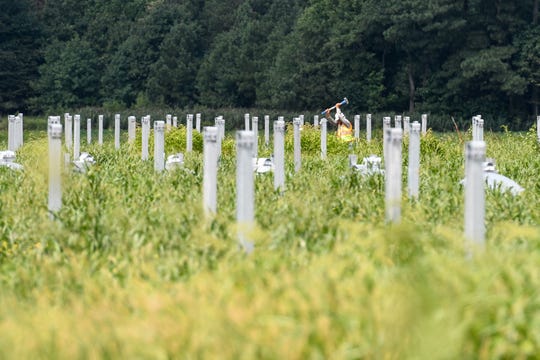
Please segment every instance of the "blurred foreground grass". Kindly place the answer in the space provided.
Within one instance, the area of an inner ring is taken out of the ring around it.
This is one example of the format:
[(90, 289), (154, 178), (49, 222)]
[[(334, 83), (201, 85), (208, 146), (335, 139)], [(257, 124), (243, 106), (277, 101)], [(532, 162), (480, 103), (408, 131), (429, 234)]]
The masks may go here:
[[(384, 182), (382, 178), (362, 178), (347, 169), (347, 148), (331, 145), (327, 162), (318, 159), (316, 130), (306, 127), (303, 138), (305, 148), (302, 171), (295, 176), (291, 157), (287, 163), (287, 190), (282, 194), (274, 191), (272, 174), (256, 177), (256, 251), (247, 257), (237, 249), (235, 233), (235, 165), (233, 140), (226, 140), (219, 176), (218, 215), (206, 221), (201, 208), (202, 156), (198, 152), (186, 155), (185, 169), (155, 175), (152, 162), (140, 162), (139, 150), (128, 145), (116, 152), (109, 143), (103, 148), (87, 146), (98, 162), (86, 175), (65, 174), (63, 207), (52, 222), (47, 212), (47, 140), (41, 136), (26, 142), (17, 159), (27, 168), (21, 175), (0, 170), (0, 358), (182, 358), (279, 359), (330, 358), (341, 359), (376, 358), (466, 359), (535, 358), (540, 351), (540, 186), (538, 180), (540, 159), (534, 134), (486, 134), (488, 156), (496, 159), (499, 171), (517, 181), (527, 190), (518, 197), (487, 191), (487, 249), (472, 260), (466, 260), (463, 243), (463, 193), (458, 183), (463, 175), (463, 146), (455, 136), (430, 134), (422, 141), (421, 196), (416, 203), (403, 196), (402, 224), (389, 226), (384, 221)], [(360, 143), (352, 150), (361, 158), (372, 153), (381, 154), (381, 142)], [(182, 129), (168, 135), (182, 142)], [(168, 152), (180, 150), (169, 139)]]

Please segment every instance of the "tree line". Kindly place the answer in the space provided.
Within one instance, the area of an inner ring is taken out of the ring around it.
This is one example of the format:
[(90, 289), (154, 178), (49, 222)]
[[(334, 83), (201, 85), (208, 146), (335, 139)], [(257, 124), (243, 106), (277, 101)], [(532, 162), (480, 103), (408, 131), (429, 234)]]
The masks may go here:
[(540, 78), (540, 27), (538, 23), (538, 0), (142, 0), (0, 0), (0, 113), (26, 110), (34, 113), (89, 106), (121, 106), (126, 108), (147, 105), (178, 107), (203, 106), (212, 108), (233, 107), (262, 107), (272, 109), (319, 109), (347, 96), (353, 109), (360, 111), (428, 112), (467, 116), (478, 113), (505, 118), (512, 123), (530, 122), (530, 117), (538, 113)]

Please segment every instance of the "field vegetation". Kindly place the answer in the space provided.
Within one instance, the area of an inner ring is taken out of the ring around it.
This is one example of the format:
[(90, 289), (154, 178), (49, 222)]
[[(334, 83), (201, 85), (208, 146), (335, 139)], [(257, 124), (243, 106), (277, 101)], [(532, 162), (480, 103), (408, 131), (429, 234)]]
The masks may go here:
[[(458, 182), (463, 176), (463, 145), (456, 135), (428, 133), (422, 140), (420, 200), (403, 199), (401, 225), (388, 225), (384, 218), (384, 178), (364, 178), (348, 169), (347, 156), (351, 151), (361, 157), (382, 152), (379, 131), (370, 144), (361, 139), (351, 150), (329, 138), (329, 158), (320, 160), (318, 130), (306, 126), (303, 131), (303, 159), (301, 172), (295, 174), (292, 159), (292, 131), (287, 131), (286, 191), (274, 192), (272, 174), (256, 175), (256, 229), (252, 235), (257, 248), (249, 257), (238, 249), (235, 226), (235, 147), (231, 135), (225, 140), (219, 169), (218, 214), (206, 220), (202, 210), (202, 157), (200, 145), (185, 156), (185, 168), (160, 174), (153, 172), (153, 162), (141, 162), (138, 142), (115, 151), (110, 140), (104, 147), (82, 145), (97, 161), (85, 175), (65, 171), (62, 209), (51, 220), (47, 208), (47, 140), (44, 133), (31, 133), (20, 151), (18, 161), (25, 166), (25, 172), (0, 171), (0, 358), (188, 358), (273, 359), (444, 358), (481, 359), (504, 358), (535, 358), (540, 351), (540, 182), (540, 160), (535, 133), (485, 133), (488, 155), (496, 159), (499, 171), (527, 189), (519, 196), (487, 190), (487, 247), (470, 260), (465, 257), (463, 231), (463, 191)], [(167, 153), (183, 151), (184, 128), (167, 132)], [(263, 156), (270, 156), (270, 150), (259, 144)]]

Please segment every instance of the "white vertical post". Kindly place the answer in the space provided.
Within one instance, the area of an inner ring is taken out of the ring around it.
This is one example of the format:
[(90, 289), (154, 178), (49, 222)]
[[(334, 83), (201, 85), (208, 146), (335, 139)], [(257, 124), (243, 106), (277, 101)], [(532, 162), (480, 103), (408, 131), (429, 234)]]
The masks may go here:
[(367, 114), (366, 117), (366, 138), (367, 142), (371, 142), (372, 134), (372, 122), (371, 118), (372, 116), (371, 114)]
[(154, 170), (157, 172), (162, 172), (164, 169), (164, 143), (165, 121), (155, 121), (154, 124)]
[(187, 117), (186, 132), (186, 152), (191, 152), (192, 150), (192, 143), (193, 123), (193, 114), (189, 114)]
[(537, 138), (539, 143), (540, 141), (540, 115), (538, 116), (537, 117), (537, 122), (536, 126), (537, 130)]
[(203, 186), (203, 207), (207, 216), (216, 213), (217, 207), (217, 168), (218, 160), (217, 143), (219, 135), (217, 127), (204, 127), (203, 136), (204, 144), (203, 151), (204, 155)]
[(218, 121), (218, 128), (221, 141), (222, 140), (225, 138), (225, 121), (223, 117), (224, 116), (219, 116)]
[(293, 120), (294, 136), (294, 162), (295, 172), (298, 172), (301, 168), (301, 138), (300, 131), (301, 119), (299, 118), (294, 118)]
[(477, 140), (480, 141), (484, 141), (483, 137), (484, 129), (484, 121), (482, 118), (478, 118), (477, 121)]
[(477, 141), (479, 139), (477, 138), (478, 132), (478, 118), (480, 118), (480, 115), (476, 115), (472, 117), (472, 139), (473, 141)]
[(13, 133), (12, 139), (13, 137), (12, 143), (13, 151), (17, 151), (18, 150), (22, 143), (21, 136), (22, 138), (22, 121), (19, 114), (18, 116), (14, 116), (12, 133)]
[(91, 144), (92, 138), (92, 122), (90, 118), (88, 118), (87, 121), (87, 144)]
[(314, 122), (313, 124), (315, 128), (318, 128), (319, 126), (319, 115), (314, 115)]
[(422, 114), (421, 117), (421, 131), (422, 135), (425, 135), (427, 132), (427, 114)]
[(244, 113), (245, 126), (245, 130), (248, 131), (249, 131), (249, 128), (250, 116), (247, 112), (245, 115)]
[(274, 122), (274, 134), (273, 138), (274, 144), (274, 189), (277, 190), (281, 187), (283, 190), (285, 183), (285, 166), (284, 147), (285, 125), (284, 121), (278, 121), (280, 120)]
[(149, 156), (149, 146), (150, 124), (150, 116), (143, 116), (141, 120), (141, 156), (142, 160), (148, 160)]
[(393, 127), (398, 128), (402, 128), (402, 116), (400, 115), (395, 115), (395, 126)]
[(178, 118), (177, 116), (173, 116), (172, 121), (172, 126), (175, 128), (179, 127), (178, 126)]
[(321, 132), (321, 159), (326, 159), (327, 155), (327, 119), (325, 118), (321, 118), (320, 122)]
[(18, 149), (19, 143), (18, 145), (19, 139), (19, 124), (20, 120), (18, 116), (13, 116), (12, 135), (12, 142), (11, 140), (13, 151), (17, 151)]
[(135, 138), (136, 130), (136, 117), (134, 116), (129, 116), (128, 119), (128, 142), (130, 143), (134, 142)]
[(74, 160), (78, 159), (80, 154), (80, 115), (76, 115), (74, 116), (73, 129), (73, 156)]
[(98, 115), (98, 144), (101, 145), (103, 144), (103, 119), (104, 119), (103, 115)]
[(60, 210), (62, 206), (62, 196), (61, 173), (62, 149), (62, 126), (59, 122), (49, 123), (48, 129), (49, 143), (49, 183), (48, 204), (48, 208), (51, 218), (53, 218), (53, 214)]
[(167, 129), (171, 128), (172, 124), (172, 115), (170, 114), (166, 114), (166, 125)]
[(245, 252), (249, 254), (253, 251), (254, 247), (253, 241), (249, 238), (254, 225), (254, 181), (252, 160), (254, 137), (252, 131), (238, 131), (236, 135), (237, 155), (237, 179), (236, 183), (237, 195), (237, 219), (239, 243)]
[(265, 146), (267, 147), (269, 146), (270, 138), (270, 128), (269, 130), (270, 122), (270, 117), (269, 115), (265, 115), (264, 118), (264, 128)]
[(388, 134), (387, 129), (391, 129), (391, 118), (389, 117), (383, 117), (383, 158), (385, 162), (388, 161), (387, 148), (387, 138)]
[(196, 131), (200, 133), (201, 131), (201, 113), (196, 113), (195, 118), (196, 118), (196, 122), (195, 127)]
[(359, 139), (360, 135), (360, 115), (355, 115), (354, 118), (354, 137), (355, 139)]
[(224, 139), (225, 135), (225, 121), (222, 116), (218, 116), (215, 120), (215, 124), (218, 130), (217, 149), (218, 155), (218, 159), (221, 155), (222, 147), (222, 143)]
[(485, 160), (486, 144), (482, 141), (470, 141), (465, 146), (466, 165), (465, 174), (465, 236), (468, 243), (466, 246), (469, 252), (473, 250), (472, 248), (483, 248), (485, 239), (485, 200), (484, 187), (483, 164)]
[(419, 178), (420, 156), (420, 135), (421, 127), (420, 122), (414, 121), (411, 126), (410, 136), (409, 141), (409, 148), (408, 171), (408, 191), (409, 197), (417, 199), (419, 194)]
[(65, 144), (66, 148), (70, 150), (70, 154), (73, 146), (73, 123), (72, 125), (73, 118), (69, 113), (65, 113), (64, 116), (64, 124), (65, 140)]
[(16, 123), (15, 125), (16, 120), (14, 115), (8, 115), (8, 150), (13, 151), (15, 151), (15, 129)]
[(403, 124), (404, 136), (405, 136), (409, 135), (410, 129), (410, 117), (408, 116), (404, 116), (403, 119)]
[(254, 135), (253, 155), (253, 157), (257, 158), (258, 156), (258, 117), (254, 116), (252, 118), (252, 131)]
[(24, 115), (23, 113), (19, 113), (19, 115), (18, 115), (20, 120), (19, 125), (19, 140), (17, 148), (18, 148), (24, 144)]
[(386, 128), (387, 136), (386, 135), (387, 151), (388, 158), (385, 162), (385, 182), (386, 222), (399, 223), (401, 216), (401, 188), (402, 166), (402, 128)]
[(115, 145), (115, 149), (119, 149), (120, 147), (120, 114), (115, 114), (115, 131), (114, 135)]

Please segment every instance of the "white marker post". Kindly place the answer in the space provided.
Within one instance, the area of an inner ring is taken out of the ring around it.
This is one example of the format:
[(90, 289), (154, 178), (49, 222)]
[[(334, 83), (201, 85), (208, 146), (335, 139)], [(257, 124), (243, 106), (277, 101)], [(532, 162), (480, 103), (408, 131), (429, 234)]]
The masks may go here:
[(162, 172), (164, 169), (164, 143), (165, 121), (155, 121), (154, 124), (154, 170), (157, 172)]
[(421, 128), (422, 136), (426, 135), (427, 131), (427, 114), (422, 114), (421, 117)]
[(387, 135), (386, 134), (387, 152), (388, 157), (385, 163), (385, 179), (386, 221), (390, 223), (399, 223), (401, 216), (401, 188), (402, 166), (402, 128), (391, 128), (386, 129)]
[(67, 112), (64, 116), (64, 124), (65, 140), (65, 144), (66, 148), (71, 150), (73, 146), (73, 117), (68, 113)]
[(195, 127), (196, 131), (200, 133), (201, 131), (201, 113), (196, 113), (195, 119), (196, 117), (196, 123)]
[(144, 160), (148, 160), (149, 156), (149, 146), (150, 124), (150, 116), (143, 116), (141, 120), (141, 159)]
[(476, 140), (480, 141), (484, 141), (483, 132), (484, 134), (484, 121), (482, 118), (478, 118), (477, 121), (477, 138)]
[(395, 126), (393, 127), (398, 128), (402, 128), (402, 116), (400, 115), (395, 115)]
[(409, 143), (408, 175), (408, 194), (411, 199), (417, 199), (419, 195), (419, 179), (420, 157), (420, 136), (421, 126), (419, 122), (416, 121), (412, 123), (411, 127)]
[(360, 135), (360, 115), (355, 115), (354, 118), (354, 137), (357, 141), (359, 139)]
[(98, 144), (101, 145), (103, 144), (103, 119), (104, 119), (103, 115), (98, 115)]
[(372, 116), (371, 114), (367, 114), (366, 117), (366, 138), (367, 142), (371, 142), (372, 134)]
[(225, 121), (222, 116), (218, 116), (215, 120), (215, 124), (218, 130), (218, 138), (217, 142), (218, 160), (221, 155), (222, 147), (222, 143), (224, 139), (225, 135)]
[(172, 124), (172, 115), (170, 114), (166, 114), (166, 125), (167, 129), (171, 128)]
[(470, 256), (475, 248), (483, 250), (485, 242), (485, 201), (484, 186), (483, 163), (485, 160), (486, 146), (484, 141), (471, 141), (466, 144), (465, 149), (466, 162), (465, 167), (465, 236), (467, 241), (466, 248)]
[(540, 115), (538, 116), (537, 117), (537, 122), (536, 126), (537, 130), (537, 138), (539, 143), (540, 141)]
[(477, 117), (478, 115), (474, 116), (473, 115), (471, 122), (471, 127), (472, 141), (476, 141), (477, 139)]
[(388, 134), (387, 130), (391, 128), (391, 118), (389, 117), (383, 117), (383, 160), (386, 162), (388, 160), (387, 149), (387, 138)]
[(62, 126), (59, 122), (49, 123), (48, 129), (49, 143), (49, 182), (48, 205), (48, 209), (50, 213), (50, 218), (53, 219), (55, 213), (61, 209), (62, 205), (61, 165), (62, 157)]
[(8, 150), (11, 151), (15, 151), (15, 129), (16, 123), (15, 116), (13, 115), (8, 115)]
[(21, 128), (21, 120), (19, 115), (14, 115), (13, 117), (12, 132), (12, 143), (13, 151), (17, 151), (19, 148), (21, 144), (21, 139), (20, 141), (22, 129)]
[(186, 129), (186, 152), (191, 152), (192, 150), (192, 143), (193, 123), (193, 114), (188, 114), (187, 118)]
[(179, 127), (178, 126), (178, 118), (177, 116), (173, 116), (172, 121), (172, 126), (175, 128)]
[(203, 151), (204, 155), (203, 186), (203, 207), (206, 215), (209, 216), (215, 214), (217, 210), (217, 176), (218, 154), (218, 139), (219, 135), (217, 127), (204, 127), (203, 135), (204, 145)]
[(92, 138), (92, 121), (89, 117), (87, 120), (87, 144), (91, 144)]
[(254, 116), (253, 118), (252, 116), (252, 131), (254, 135), (253, 155), (254, 159), (258, 157), (258, 117)]
[(293, 120), (294, 136), (294, 162), (295, 172), (296, 172), (300, 171), (301, 167), (301, 138), (300, 131), (301, 119), (299, 118), (294, 118)]
[(19, 148), (24, 143), (22, 142), (23, 132), (22, 119), (20, 114), (14, 117), (14, 137), (13, 135), (14, 140), (13, 141), (14, 151), (17, 151)]
[(249, 254), (253, 252), (254, 248), (253, 240), (249, 239), (254, 226), (254, 175), (252, 161), (254, 138), (253, 132), (249, 131), (238, 131), (236, 135), (237, 155), (237, 179), (236, 183), (237, 195), (237, 220), (239, 244), (244, 251)]
[(273, 138), (274, 144), (274, 189), (276, 190), (284, 188), (285, 184), (285, 165), (284, 148), (285, 126), (284, 121), (278, 121), (280, 120), (274, 122), (274, 134)]
[(246, 113), (245, 115), (244, 113), (245, 126), (245, 130), (248, 131), (249, 131), (250, 115)]
[(315, 128), (318, 128), (319, 126), (319, 115), (314, 115), (314, 122), (313, 124)]
[(321, 159), (323, 159), (323, 160), (327, 158), (327, 119), (325, 118), (321, 118), (320, 122), (321, 132), (321, 139), (320, 143), (321, 149)]
[(20, 112), (18, 116), (20, 120), (19, 125), (19, 139), (17, 147), (17, 149), (24, 144), (24, 114)]
[(128, 119), (128, 141), (129, 143), (133, 143), (135, 141), (136, 129), (136, 117), (134, 116), (129, 116)]
[(269, 130), (270, 122), (270, 117), (269, 115), (265, 115), (264, 118), (264, 128), (265, 146), (267, 147), (269, 146), (270, 138), (270, 128)]
[(114, 135), (115, 145), (115, 149), (120, 149), (120, 114), (116, 114), (115, 117), (115, 131)]
[(408, 116), (404, 116), (403, 120), (403, 124), (404, 136), (408, 136), (410, 132), (410, 117)]
[(74, 116), (73, 129), (73, 159), (76, 160), (79, 158), (80, 152), (80, 115), (76, 115)]

